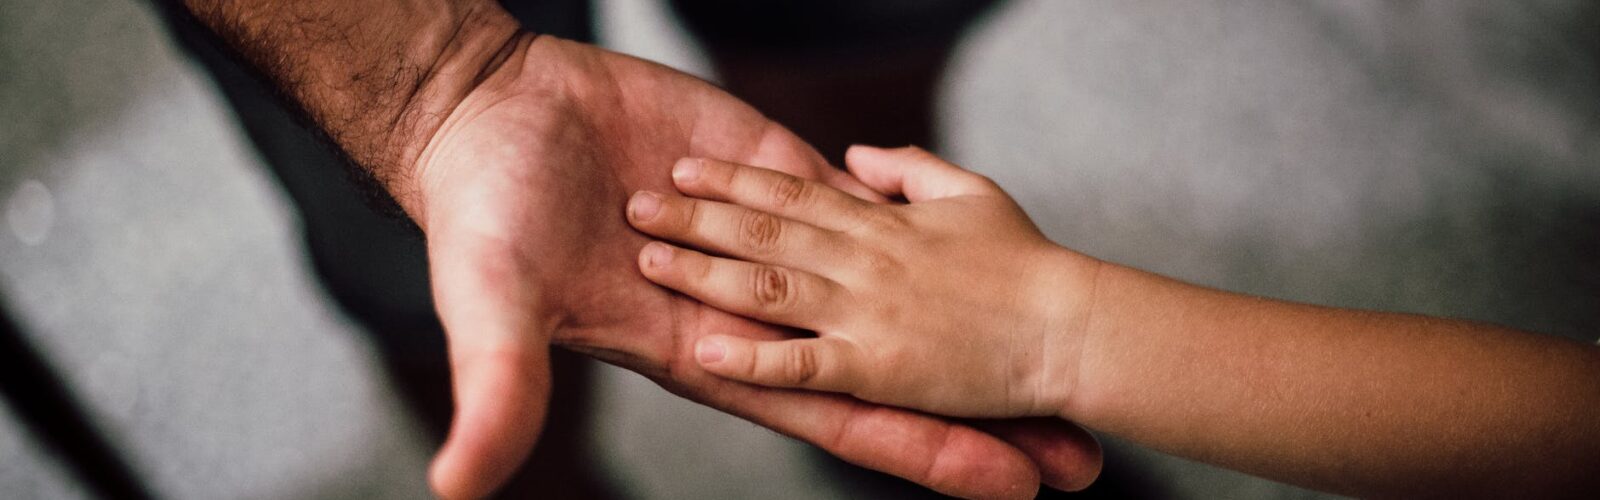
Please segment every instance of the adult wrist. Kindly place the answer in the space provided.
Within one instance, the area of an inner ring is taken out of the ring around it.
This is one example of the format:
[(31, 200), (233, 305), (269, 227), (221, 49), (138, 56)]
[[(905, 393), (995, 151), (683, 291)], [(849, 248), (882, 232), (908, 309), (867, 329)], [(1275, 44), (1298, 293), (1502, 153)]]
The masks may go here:
[(405, 206), (414, 192), (414, 162), (443, 119), (524, 34), (515, 20), (494, 0), (185, 0), (186, 7), (226, 45), (268, 79), (350, 158)]
[(412, 219), (423, 225), (426, 205), (427, 152), (446, 135), (450, 120), (460, 120), (469, 98), (480, 92), (503, 72), (520, 70), (526, 50), (536, 35), (525, 30), (496, 3), (488, 2), (492, 5), (462, 21), (461, 34), (455, 35), (445, 47), (413, 99), (403, 109), (401, 123), (387, 148), (396, 154), (387, 178), (378, 179)]
[(425, 211), (422, 188), (425, 151), (439, 138), (448, 120), (457, 114), (466, 99), (522, 51), (535, 35), (522, 29), (519, 23), (494, 1), (484, 0), (467, 3), (450, 33), (439, 39), (443, 32), (436, 30), (429, 32), (435, 39), (427, 43), (438, 51), (426, 72), (397, 113), (391, 133), (383, 139), (387, 142), (371, 145), (388, 154), (366, 160), (356, 158), (357, 162), (368, 168), (402, 208), (419, 224), (423, 223), (422, 215)]

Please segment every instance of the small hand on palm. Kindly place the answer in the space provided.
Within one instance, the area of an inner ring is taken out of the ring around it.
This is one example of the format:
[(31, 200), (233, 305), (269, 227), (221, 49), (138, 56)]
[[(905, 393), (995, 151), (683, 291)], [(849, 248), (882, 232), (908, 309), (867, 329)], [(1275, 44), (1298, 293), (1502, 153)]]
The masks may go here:
[(654, 285), (640, 276), (634, 260), (647, 239), (628, 226), (622, 210), (630, 193), (643, 189), (669, 191), (671, 166), (681, 156), (708, 157), (778, 168), (867, 197), (877, 196), (850, 177), (832, 168), (802, 140), (735, 98), (695, 78), (658, 65), (549, 37), (538, 37), (487, 79), (453, 112), (423, 154), (416, 173), (419, 209), (412, 212), (427, 233), (437, 305), (449, 337), (458, 408), (451, 435), (432, 472), (434, 486), (447, 497), (484, 495), (514, 470), (537, 438), (549, 392), (548, 346), (557, 343), (649, 376), (673, 392), (821, 446), (844, 459), (907, 478), (946, 493), (964, 496), (1032, 496), (1042, 471), (1047, 484), (1068, 488), (1085, 486), (1099, 470), (1098, 449), (1085, 433), (1067, 424), (1006, 424), (994, 430), (1015, 444), (960, 424), (833, 395), (761, 388), (716, 378), (693, 363), (693, 341), (706, 334), (728, 334), (770, 339), (792, 337), (794, 332), (725, 313)]

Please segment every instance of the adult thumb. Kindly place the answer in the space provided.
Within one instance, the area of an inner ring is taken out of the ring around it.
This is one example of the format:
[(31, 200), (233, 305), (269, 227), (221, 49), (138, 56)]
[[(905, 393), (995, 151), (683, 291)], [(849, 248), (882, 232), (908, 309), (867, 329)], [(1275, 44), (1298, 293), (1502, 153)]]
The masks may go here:
[(436, 253), (433, 260), (435, 300), (448, 337), (455, 409), (447, 440), (429, 468), (429, 481), (437, 496), (447, 499), (486, 498), (507, 481), (529, 455), (543, 427), (551, 391), (549, 322), (540, 320), (537, 293), (520, 276), (509, 259), (481, 255)]

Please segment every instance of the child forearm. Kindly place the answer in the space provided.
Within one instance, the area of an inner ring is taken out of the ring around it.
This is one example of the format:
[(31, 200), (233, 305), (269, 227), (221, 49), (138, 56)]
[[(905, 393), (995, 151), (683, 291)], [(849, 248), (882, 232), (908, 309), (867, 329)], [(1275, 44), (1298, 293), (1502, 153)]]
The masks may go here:
[(1266, 300), (1197, 287), (1109, 263), (1102, 269), (1084, 343), (1078, 382), (1061, 416), (1168, 452), (1303, 486), (1361, 496), (1411, 496), (1593, 493), (1600, 490), (1593, 468), (1600, 463), (1600, 348), (1488, 325), (1408, 315), (1342, 310)]
[(686, 197), (641, 192), (634, 200), (659, 200), (657, 215), (629, 220), (644, 233), (706, 250), (653, 243), (640, 253), (640, 270), (648, 279), (731, 312), (813, 331), (817, 338), (768, 342), (712, 336), (696, 344), (697, 361), (710, 373), (754, 384), (848, 393), (858, 398), (952, 416), (990, 418), (1054, 414), (1168, 452), (1312, 488), (1361, 496), (1572, 496), (1600, 491), (1595, 466), (1600, 464), (1600, 348), (1491, 326), (1417, 316), (1341, 310), (1266, 300), (1197, 287), (1087, 257), (1049, 242), (998, 185), (920, 150), (855, 148), (846, 157), (852, 173), (885, 196), (903, 195), (909, 204), (874, 205), (820, 185), (758, 168), (707, 161), (679, 162), (699, 173), (673, 178)]

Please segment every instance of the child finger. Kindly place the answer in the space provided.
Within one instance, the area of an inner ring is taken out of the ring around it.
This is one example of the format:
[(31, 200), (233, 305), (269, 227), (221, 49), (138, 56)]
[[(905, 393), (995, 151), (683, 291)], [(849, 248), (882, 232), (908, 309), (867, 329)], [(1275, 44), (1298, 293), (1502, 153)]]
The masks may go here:
[(717, 375), (745, 382), (764, 386), (805, 389), (832, 392), (852, 392), (857, 384), (854, 346), (841, 339), (831, 337), (776, 341), (759, 341), (729, 336), (715, 335), (701, 339), (696, 345), (696, 358), (703, 368)]
[(801, 222), (735, 205), (679, 196), (668, 196), (647, 192), (635, 193), (628, 206), (628, 219), (635, 228), (649, 235), (736, 258), (814, 271), (823, 264), (834, 261), (846, 254), (843, 235)]
[(911, 147), (888, 149), (857, 145), (847, 150), (846, 161), (849, 171), (870, 187), (887, 196), (904, 196), (908, 201), (913, 202), (956, 196), (992, 193), (999, 189), (992, 181), (980, 175), (963, 169), (919, 148)]
[(872, 203), (824, 184), (768, 169), (709, 159), (685, 158), (676, 164), (673, 171), (674, 183), (684, 194), (732, 203), (829, 229), (841, 230), (852, 227), (864, 211), (876, 208)]
[(640, 251), (639, 266), (645, 277), (656, 283), (688, 295), (718, 309), (768, 322), (814, 330), (831, 326), (834, 301), (843, 291), (839, 284), (814, 274), (782, 267), (711, 256), (692, 250), (674, 247), (660, 242), (651, 242)]

